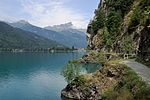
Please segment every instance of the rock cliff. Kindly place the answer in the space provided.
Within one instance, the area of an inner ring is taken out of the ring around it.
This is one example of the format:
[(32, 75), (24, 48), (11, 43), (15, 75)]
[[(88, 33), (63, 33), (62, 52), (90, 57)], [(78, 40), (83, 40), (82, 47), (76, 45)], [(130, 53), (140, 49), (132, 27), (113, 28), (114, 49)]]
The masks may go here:
[[(149, 100), (149, 89), (145, 83), (138, 76), (134, 71), (126, 66), (119, 63), (120, 56), (122, 59), (122, 54), (126, 53), (131, 54), (136, 54), (144, 60), (148, 62), (150, 61), (150, 0), (100, 0), (98, 7), (95, 11), (95, 16), (90, 22), (87, 29), (87, 35), (88, 47), (91, 51), (83, 57), (82, 62), (97, 62), (101, 63), (103, 67), (94, 73), (90, 74), (82, 75), (74, 79), (63, 89), (61, 93), (62, 97), (69, 98), (75, 100), (133, 100)], [(122, 53), (121, 55), (115, 53)], [(101, 52), (98, 51), (103, 51)]]
[(150, 1), (148, 0), (100, 0), (99, 6), (98, 7), (95, 11), (95, 15), (92, 21), (88, 24), (87, 34), (88, 48), (94, 50), (110, 52), (125, 53), (135, 53), (146, 61), (150, 61)]

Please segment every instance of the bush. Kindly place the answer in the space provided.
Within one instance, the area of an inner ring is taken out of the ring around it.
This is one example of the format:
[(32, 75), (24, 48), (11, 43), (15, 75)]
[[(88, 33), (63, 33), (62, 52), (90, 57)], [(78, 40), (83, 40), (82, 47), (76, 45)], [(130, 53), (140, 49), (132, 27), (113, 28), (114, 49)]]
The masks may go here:
[(97, 10), (96, 13), (96, 17), (94, 21), (93, 19), (91, 26), (92, 24), (92, 28), (95, 34), (97, 34), (97, 31), (102, 28), (104, 27), (105, 23), (105, 15), (103, 11), (104, 10), (99, 9), (101, 10)]
[(121, 78), (119, 83), (118, 81), (118, 84), (113, 88), (105, 92), (102, 96), (104, 99), (105, 100), (149, 100), (150, 98), (150, 89), (149, 85), (142, 81), (142, 79), (131, 69), (125, 66), (124, 65), (124, 70), (123, 74), (124, 73), (122, 77), (122, 80)]
[(133, 45), (133, 41), (131, 37), (130, 38), (129, 36), (125, 38), (123, 42), (123, 50), (127, 52), (127, 53), (131, 53), (135, 50), (132, 49), (134, 49)]
[(134, 0), (105, 0), (107, 7), (111, 9), (111, 10), (120, 11), (121, 11), (122, 18), (125, 14), (126, 13), (127, 13), (131, 7), (133, 3)]
[(131, 5), (132, 5), (134, 0), (117, 0), (117, 1), (114, 6), (115, 9), (117, 10), (121, 10), (122, 16), (124, 16), (126, 12), (127, 13), (131, 7)]
[[(103, 44), (105, 44), (106, 45), (108, 49), (111, 49), (112, 48), (112, 44), (113, 44), (115, 40), (114, 40), (112, 35), (111, 34), (110, 32), (109, 34), (107, 27), (105, 27), (103, 33), (102, 34)], [(109, 50), (109, 51), (110, 51), (111, 50)]]
[(150, 6), (147, 7), (146, 6), (143, 12), (143, 15), (141, 19), (142, 20), (141, 23), (143, 26), (148, 26), (150, 22), (150, 14), (149, 16), (150, 12)]
[(82, 86), (85, 84), (85, 78), (83, 76), (79, 76), (75, 78), (71, 83), (71, 85)]
[(138, 4), (140, 5), (136, 7), (133, 11), (133, 13), (130, 20), (128, 32), (130, 33), (134, 31), (138, 25), (147, 26), (149, 25), (150, 21), (150, 16), (149, 15), (150, 11), (150, 7), (149, 4), (150, 6), (150, 1), (148, 0), (141, 0), (140, 4)]
[(107, 17), (106, 26), (108, 30), (109, 33), (111, 33), (111, 35), (113, 38), (114, 39), (115, 38), (117, 34), (116, 33), (118, 32), (121, 25), (122, 19), (121, 14), (119, 12), (111, 11), (110, 11)]
[(129, 27), (130, 29), (137, 26), (139, 23), (140, 25), (141, 15), (142, 14), (140, 9), (138, 8), (134, 10), (130, 20)]
[(80, 73), (80, 68), (82, 67), (78, 66), (80, 65), (73, 62), (75, 61), (72, 62), (71, 60), (64, 68), (62, 72), (61, 73), (65, 78), (65, 79), (68, 83), (72, 83), (70, 82), (76, 78), (74, 77), (78, 77)]

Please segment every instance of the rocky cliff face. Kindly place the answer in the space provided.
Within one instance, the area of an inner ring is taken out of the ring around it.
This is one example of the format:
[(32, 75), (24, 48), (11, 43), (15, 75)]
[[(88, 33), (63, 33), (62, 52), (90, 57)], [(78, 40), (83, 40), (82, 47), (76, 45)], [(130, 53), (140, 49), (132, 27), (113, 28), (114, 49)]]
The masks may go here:
[[(150, 0), (100, 0), (99, 6), (95, 11), (95, 15), (92, 21), (89, 23), (87, 31), (88, 48), (92, 50), (88, 55), (84, 56), (81, 62), (93, 62), (97, 61), (103, 65), (103, 67), (94, 73), (80, 76), (72, 80), (72, 82), (67, 85), (65, 89), (63, 89), (61, 93), (63, 97), (72, 99), (77, 100), (123, 100), (121, 99), (128, 100), (140, 100), (147, 97), (142, 91), (140, 96), (139, 94), (142, 89), (143, 92), (142, 86), (143, 83), (138, 86), (141, 81), (136, 81), (134, 80), (139, 80), (134, 72), (129, 68), (124, 65), (119, 64), (116, 59), (118, 59), (118, 55), (114, 53), (108, 53), (104, 55), (98, 51), (108, 52), (125, 53), (135, 53), (149, 63), (150, 59)], [(144, 92), (147, 94), (149, 92)], [(133, 84), (134, 81), (136, 82)]]
[(115, 52), (131, 53), (135, 53), (137, 54), (142, 58), (147, 61), (150, 61), (150, 1), (148, 0), (100, 0), (100, 3), (98, 7), (95, 11), (95, 15), (92, 21), (89, 23), (87, 31), (88, 48), (94, 50), (110, 52), (112, 51)]

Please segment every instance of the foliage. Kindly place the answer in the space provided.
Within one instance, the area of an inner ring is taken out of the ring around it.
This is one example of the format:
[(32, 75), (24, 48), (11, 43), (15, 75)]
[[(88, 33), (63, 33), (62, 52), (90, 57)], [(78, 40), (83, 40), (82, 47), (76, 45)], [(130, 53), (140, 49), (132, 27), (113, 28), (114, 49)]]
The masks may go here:
[(128, 53), (132, 53), (133, 51), (133, 42), (132, 38), (128, 36), (128, 37), (125, 38), (123, 42), (123, 50), (127, 52)]
[(133, 31), (135, 30), (133, 29), (135, 29), (137, 25), (148, 26), (148, 25), (150, 22), (150, 18), (149, 14), (150, 12), (150, 8), (149, 4), (150, 6), (150, 1), (148, 0), (141, 0), (140, 4), (138, 4), (140, 5), (136, 7), (133, 11), (133, 13), (130, 20), (129, 27), (129, 33)]
[(97, 10), (96, 12), (96, 16), (95, 20), (93, 20), (91, 24), (92, 26), (92, 28), (95, 34), (97, 33), (98, 29), (103, 28), (105, 24), (105, 15), (103, 11), (104, 10), (99, 9), (101, 10)]
[(124, 16), (126, 12), (127, 13), (131, 7), (131, 5), (132, 5), (134, 0), (105, 0), (107, 7), (111, 9), (111, 10), (120, 11), (121, 11), (121, 15)]
[(150, 67), (150, 62), (149, 61), (145, 61), (145, 60), (139, 57), (138, 58), (137, 56), (136, 61), (141, 63), (147, 66), (148, 67)]
[(111, 48), (114, 41), (114, 39), (112, 38), (114, 38), (108, 31), (107, 27), (105, 27), (102, 33), (103, 44), (104, 44), (109, 48)]
[(74, 64), (74, 61), (68, 61), (70, 62), (66, 65), (61, 73), (65, 78), (68, 83), (72, 83), (70, 82), (75, 79), (75, 78), (79, 76), (80, 72), (80, 66), (78, 64)]
[(57, 43), (56, 42), (45, 38), (37, 35), (33, 33), (26, 31), (16, 28), (12, 27), (6, 23), (4, 22), (0, 22), (0, 48), (5, 48), (6, 51), (8, 50), (7, 48), (12, 49), (29, 49), (33, 48), (31, 49), (40, 48), (48, 48), (60, 46), (64, 47), (64, 46)]
[(107, 62), (106, 55), (105, 54), (101, 52), (102, 53), (98, 53), (96, 57), (97, 57), (99, 63), (103, 65), (103, 64)]
[(79, 86), (83, 86), (85, 83), (85, 78), (83, 76), (79, 76), (75, 78), (71, 83), (71, 85), (72, 85), (75, 86), (73, 85)]
[(148, 26), (150, 22), (150, 14), (149, 16), (150, 12), (150, 6), (146, 6), (148, 7), (144, 7), (146, 8), (144, 9), (141, 23), (143, 26)]
[(109, 33), (111, 33), (111, 36), (115, 38), (115, 36), (118, 34), (116, 34), (118, 31), (122, 21), (122, 18), (119, 12), (111, 11), (110, 11), (107, 17), (106, 27), (107, 27)]
[(95, 59), (97, 55), (97, 52), (93, 51), (89, 51), (89, 53), (90, 57)]
[(99, 52), (91, 51), (89, 54), (91, 59), (95, 60), (93, 61), (95, 62), (103, 65), (103, 64), (107, 62), (106, 55), (104, 52)]
[(104, 100), (148, 100), (150, 97), (150, 87), (144, 82), (143, 81), (133, 70), (129, 68), (124, 65), (124, 73), (121, 80), (120, 81), (114, 88), (110, 89), (107, 91), (102, 95)]
[(133, 13), (130, 20), (129, 26), (129, 30), (131, 30), (132, 31), (136, 26), (140, 24), (141, 17), (142, 13), (140, 9), (138, 8), (136, 8), (133, 12)]
[(133, 100), (133, 96), (128, 89), (124, 88), (120, 89), (119, 93), (118, 91), (114, 91), (113, 89), (108, 90), (105, 94), (102, 95), (103, 100)]
[[(150, 0), (105, 0), (104, 5), (103, 7), (96, 10), (95, 17), (91, 24), (94, 32), (93, 36), (93, 48), (98, 49), (96, 48), (106, 50), (109, 52), (113, 51), (115, 49), (116, 52), (122, 52), (120, 51), (130, 52), (134, 51), (133, 42), (137, 42), (136, 37), (132, 39), (132, 38), (126, 36), (130, 35), (135, 36), (139, 36), (136, 34), (137, 32), (134, 34), (132, 34), (136, 29), (136, 31), (143, 28), (139, 26), (142, 26), (146, 27), (149, 25), (150, 21), (150, 15), (149, 17), (150, 9)], [(97, 36), (94, 37), (94, 34), (95, 35)], [(124, 38), (125, 36), (125, 40)]]
[(141, 0), (141, 3), (140, 4), (141, 8), (149, 7), (150, 5), (150, 0)]

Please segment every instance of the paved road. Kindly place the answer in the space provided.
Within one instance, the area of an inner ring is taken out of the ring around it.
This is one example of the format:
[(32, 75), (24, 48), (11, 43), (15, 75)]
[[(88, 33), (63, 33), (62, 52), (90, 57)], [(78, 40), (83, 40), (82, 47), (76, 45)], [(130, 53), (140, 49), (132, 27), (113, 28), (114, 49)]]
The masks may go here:
[(150, 68), (149, 68), (146, 66), (133, 60), (130, 60), (121, 62), (122, 63), (133, 69), (138, 75), (142, 77), (142, 79), (148, 83), (149, 85), (150, 83)]

